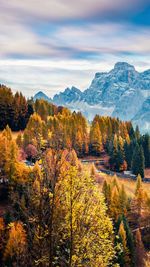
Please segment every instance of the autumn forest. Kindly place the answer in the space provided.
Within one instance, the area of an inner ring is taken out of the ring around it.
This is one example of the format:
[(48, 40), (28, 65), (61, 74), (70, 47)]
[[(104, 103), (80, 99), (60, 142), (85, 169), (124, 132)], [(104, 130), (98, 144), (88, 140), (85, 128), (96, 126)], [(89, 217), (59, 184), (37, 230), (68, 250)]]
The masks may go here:
[(55, 105), (42, 99), (37, 100), (27, 99), (20, 93), (13, 94), (10, 88), (0, 84), (0, 266), (17, 267), (31, 266), (48, 267), (144, 267), (150, 266), (150, 161), (150, 134), (141, 134), (139, 128), (133, 126), (131, 121), (122, 121), (117, 118), (96, 115), (92, 121), (88, 121), (80, 112), (72, 112), (67, 108)]

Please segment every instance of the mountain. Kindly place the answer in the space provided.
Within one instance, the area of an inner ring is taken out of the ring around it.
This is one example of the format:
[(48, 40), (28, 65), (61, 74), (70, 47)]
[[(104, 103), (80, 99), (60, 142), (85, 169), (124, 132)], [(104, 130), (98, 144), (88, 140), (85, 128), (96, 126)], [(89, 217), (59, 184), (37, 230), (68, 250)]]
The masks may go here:
[(50, 98), (45, 94), (41, 91), (38, 92), (38, 94), (37, 92), (33, 98), (34, 102), (35, 101), (38, 99), (43, 99), (49, 102), (52, 102), (52, 99)]
[(143, 116), (142, 129), (147, 130), (150, 132), (150, 128), (147, 126), (150, 120), (147, 116), (145, 118), (144, 114), (149, 113), (148, 106), (146, 101), (149, 101), (150, 93), (150, 70), (148, 70), (141, 72), (136, 71), (135, 67), (125, 62), (119, 62), (115, 64), (113, 69), (108, 72), (100, 72), (96, 73), (92, 81), (90, 86), (86, 90), (82, 92), (75, 87), (65, 89), (65, 91), (55, 95), (53, 99), (53, 102), (58, 105), (62, 105), (66, 106), (72, 110), (80, 111), (88, 118), (86, 119), (92, 120), (95, 114), (106, 115), (117, 117), (123, 120), (132, 120), (135, 125), (135, 123), (139, 124), (141, 120), (141, 116)]
[(143, 132), (150, 132), (150, 97), (148, 97), (144, 102), (142, 106), (137, 113), (133, 119), (133, 123), (135, 124), (138, 124), (140, 128), (141, 128)]
[(60, 105), (61, 102), (61, 105), (66, 105), (66, 104), (71, 102), (74, 101), (72, 102), (81, 101), (82, 99), (82, 92), (78, 89), (76, 87), (72, 87), (70, 90), (70, 88), (66, 88), (64, 92), (62, 93), (56, 94), (53, 99), (53, 100), (56, 104)]

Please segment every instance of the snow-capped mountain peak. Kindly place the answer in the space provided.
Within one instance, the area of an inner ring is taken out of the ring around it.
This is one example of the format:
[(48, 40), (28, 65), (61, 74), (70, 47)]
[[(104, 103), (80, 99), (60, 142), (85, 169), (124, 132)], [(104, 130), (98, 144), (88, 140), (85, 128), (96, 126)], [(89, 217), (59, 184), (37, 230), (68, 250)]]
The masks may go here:
[(46, 94), (41, 91), (38, 92), (38, 94), (37, 92), (33, 98), (34, 101), (36, 101), (36, 99), (43, 99), (49, 102), (52, 102), (52, 99), (47, 96)]
[(126, 62), (118, 62), (114, 65), (114, 69), (119, 71), (120, 70), (130, 70), (135, 71), (135, 67), (134, 66), (129, 64)]
[[(138, 120), (136, 116), (141, 109), (145, 113), (148, 108), (149, 110), (149, 105), (144, 104), (147, 98), (150, 97), (150, 70), (147, 70), (141, 73), (137, 71), (134, 66), (129, 64), (125, 62), (117, 62), (112, 70), (108, 72), (97, 72), (94, 77), (89, 87), (82, 93), (77, 87), (67, 88), (66, 87), (65, 91), (55, 95), (53, 99), (53, 102), (58, 105), (63, 105), (68, 107), (72, 110), (79, 110), (90, 120), (96, 115), (94, 114), (106, 115), (118, 117), (123, 120), (133, 120), (138, 124)], [(150, 117), (146, 116), (143, 121), (143, 129), (144, 127), (144, 123), (150, 124)]]

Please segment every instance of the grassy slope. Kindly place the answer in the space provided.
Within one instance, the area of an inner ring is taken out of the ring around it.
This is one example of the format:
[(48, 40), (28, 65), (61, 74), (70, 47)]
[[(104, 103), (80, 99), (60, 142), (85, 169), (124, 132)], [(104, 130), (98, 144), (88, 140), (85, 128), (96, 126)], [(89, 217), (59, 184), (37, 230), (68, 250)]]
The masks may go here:
[[(133, 197), (135, 191), (136, 185), (136, 181), (134, 181), (130, 179), (125, 179), (117, 177), (118, 181), (120, 185), (124, 184), (125, 189), (128, 195), (132, 197)], [(103, 173), (97, 173), (96, 176), (96, 180), (99, 185), (100, 189), (102, 189), (102, 187), (104, 180), (105, 180), (109, 181), (115, 177), (108, 175), (107, 175)], [(150, 197), (150, 183), (143, 183), (143, 188), (148, 194)], [(89, 171), (91, 167), (91, 164), (86, 164), (88, 165), (84, 165), (84, 168)]]

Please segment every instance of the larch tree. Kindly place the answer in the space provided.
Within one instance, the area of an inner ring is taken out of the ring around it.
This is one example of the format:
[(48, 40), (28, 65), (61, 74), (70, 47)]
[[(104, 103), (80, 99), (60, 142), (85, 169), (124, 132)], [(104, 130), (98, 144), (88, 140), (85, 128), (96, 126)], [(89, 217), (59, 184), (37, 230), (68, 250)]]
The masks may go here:
[(142, 188), (142, 181), (141, 176), (139, 173), (137, 177), (136, 186), (135, 195), (139, 194), (138, 193), (140, 188)]
[(93, 123), (91, 127), (90, 134), (90, 149), (89, 147), (91, 154), (96, 155), (100, 155), (101, 152), (103, 148), (102, 142), (102, 138), (98, 122), (94, 123)]
[(113, 258), (114, 252), (112, 244), (113, 240), (113, 231), (112, 224), (110, 220), (106, 214), (106, 208), (103, 197), (99, 192), (98, 187), (94, 183), (93, 179), (87, 174), (83, 174), (79, 173), (77, 167), (72, 165), (69, 162), (66, 167), (66, 171), (61, 172), (59, 181), (56, 188), (57, 192), (57, 196), (56, 200), (58, 207), (57, 212), (55, 216), (57, 217), (61, 215), (61, 218), (56, 226), (58, 230), (61, 234), (60, 242), (60, 247), (63, 247), (65, 243), (68, 248), (68, 257), (67, 266), (71, 267), (78, 266), (94, 266), (108, 266)]
[(135, 244), (133, 235), (131, 229), (130, 229), (128, 221), (125, 215), (124, 214), (120, 216), (119, 217), (116, 225), (117, 231), (120, 225), (122, 221), (123, 222), (125, 233), (126, 231), (126, 237), (127, 245), (126, 243), (129, 253), (130, 261), (131, 259), (130, 265), (134, 267), (135, 265)]
[(138, 229), (136, 232), (135, 241), (136, 257), (136, 267), (144, 267), (145, 265), (144, 261), (145, 259), (145, 251), (144, 246), (143, 244), (140, 230)]
[(117, 220), (119, 215), (120, 215), (121, 211), (120, 210), (120, 205), (119, 192), (116, 186), (114, 186), (112, 190), (111, 196), (110, 207), (110, 212), (111, 216), (115, 221)]
[(120, 238), (120, 243), (121, 241), (122, 247), (123, 249), (122, 254), (120, 258), (120, 262), (119, 263), (121, 267), (126, 267), (130, 266), (130, 262), (129, 251), (127, 245), (127, 241), (126, 230), (125, 232), (123, 221), (122, 221), (120, 225), (118, 234)]
[(14, 140), (10, 141), (9, 146), (9, 147), (7, 162), (5, 165), (5, 170), (7, 174), (9, 179), (11, 180), (15, 171), (15, 164), (17, 163), (18, 159), (18, 146), (17, 146), (15, 141)]
[(127, 195), (125, 191), (124, 185), (122, 185), (120, 190), (119, 191), (119, 200), (121, 213), (125, 215), (127, 214), (128, 202), (128, 200)]
[(6, 259), (11, 258), (9, 259), (13, 259), (13, 263), (14, 261), (16, 265), (15, 266), (17, 267), (21, 266), (25, 266), (25, 259), (27, 248), (27, 244), (26, 233), (23, 226), (21, 222), (14, 222), (9, 224), (9, 231), (8, 240), (5, 248), (4, 257)]
[(107, 211), (109, 214), (111, 207), (111, 201), (112, 189), (110, 184), (105, 180), (103, 184), (102, 191), (102, 192), (104, 195), (106, 204), (107, 204), (108, 211)]
[[(24, 136), (26, 139), (26, 145), (31, 144), (32, 144), (36, 147), (37, 147), (38, 151), (41, 147), (41, 143), (43, 131), (43, 126), (44, 128), (45, 123), (38, 114), (34, 113), (30, 118), (26, 128), (24, 132)], [(27, 142), (28, 140), (28, 144)]]

